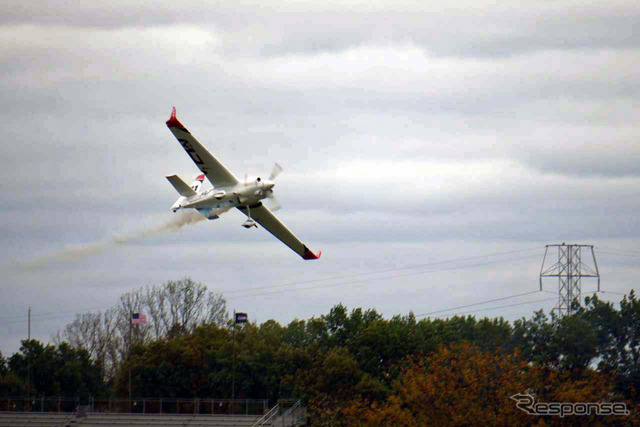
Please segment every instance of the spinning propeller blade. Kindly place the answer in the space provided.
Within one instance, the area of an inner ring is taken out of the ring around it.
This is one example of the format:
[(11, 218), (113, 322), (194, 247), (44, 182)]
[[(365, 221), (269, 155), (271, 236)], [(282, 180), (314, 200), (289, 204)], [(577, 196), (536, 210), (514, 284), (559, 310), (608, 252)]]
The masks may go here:
[(276, 162), (273, 167), (271, 173), (270, 177), (269, 175), (269, 180), (272, 181), (283, 171), (282, 167)]
[(272, 212), (279, 210), (281, 207), (281, 205), (279, 201), (275, 196), (273, 192), (272, 191), (268, 197), (269, 201), (269, 207)]
[[(281, 205), (279, 201), (275, 196), (273, 189), (268, 196), (269, 202), (269, 206), (272, 211), (276, 211), (280, 209)], [(274, 181), (276, 177), (282, 173), (283, 169), (277, 162), (275, 162), (272, 169), (269, 179), (270, 181)]]

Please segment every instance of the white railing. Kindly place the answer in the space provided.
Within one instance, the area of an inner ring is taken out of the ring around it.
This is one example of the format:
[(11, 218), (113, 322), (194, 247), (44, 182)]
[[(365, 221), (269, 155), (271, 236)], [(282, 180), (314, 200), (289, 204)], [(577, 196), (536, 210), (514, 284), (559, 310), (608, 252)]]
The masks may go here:
[[(276, 419), (272, 425), (275, 427), (290, 427), (298, 425), (300, 421), (296, 415), (297, 409), (301, 408), (301, 400), (298, 400), (286, 411), (279, 417), (281, 418)], [(291, 420), (287, 421), (290, 416)]]
[(277, 403), (276, 405), (258, 420), (254, 423), (252, 427), (260, 427), (271, 421), (279, 412), (280, 407)]

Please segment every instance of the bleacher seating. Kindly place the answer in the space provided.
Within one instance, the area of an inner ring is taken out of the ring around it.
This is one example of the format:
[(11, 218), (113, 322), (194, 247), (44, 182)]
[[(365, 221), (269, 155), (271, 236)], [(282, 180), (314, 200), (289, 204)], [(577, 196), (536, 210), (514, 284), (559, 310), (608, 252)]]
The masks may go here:
[(59, 413), (9, 413), (0, 413), (0, 427), (63, 427), (67, 425), (69, 421), (73, 418), (71, 414)]
[(112, 414), (88, 413), (86, 418), (75, 418), (73, 414), (43, 413), (0, 413), (0, 427), (63, 427), (67, 426), (80, 427), (124, 427), (128, 426), (135, 427), (175, 427), (179, 426), (190, 427), (251, 427), (261, 417), (254, 415), (205, 415), (131, 414)]
[(254, 415), (167, 415), (150, 414), (146, 415), (122, 414), (103, 414), (89, 413), (85, 419), (80, 420), (76, 425), (82, 427), (150, 426), (167, 427), (177, 426), (204, 427), (251, 427), (259, 417)]

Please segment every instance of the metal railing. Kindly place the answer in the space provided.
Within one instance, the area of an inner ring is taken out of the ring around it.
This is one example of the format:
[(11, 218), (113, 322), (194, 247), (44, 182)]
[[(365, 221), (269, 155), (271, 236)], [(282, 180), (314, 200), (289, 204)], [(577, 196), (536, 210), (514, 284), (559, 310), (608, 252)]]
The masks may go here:
[(268, 409), (268, 399), (220, 399), (180, 398), (156, 398), (122, 399), (115, 398), (103, 399), (96, 399), (92, 397), (81, 399), (77, 397), (32, 397), (14, 396), (0, 399), (0, 412), (11, 412), (70, 413), (76, 411), (78, 407), (84, 406), (88, 412), (97, 413), (142, 414), (178, 414), (211, 415), (225, 414), (234, 415), (264, 415)]
[(261, 427), (268, 424), (268, 425), (276, 427), (289, 427), (306, 424), (305, 408), (302, 409), (301, 400), (285, 399), (280, 399), (277, 404), (262, 417), (254, 423), (252, 427)]
[(292, 406), (281, 415), (281, 417), (275, 420), (272, 425), (275, 427), (289, 427), (296, 426), (305, 422), (303, 414), (304, 409), (301, 406), (301, 400), (297, 400)]
[(277, 404), (265, 414), (258, 420), (254, 423), (252, 427), (260, 427), (269, 422), (276, 416), (279, 414), (279, 405)]

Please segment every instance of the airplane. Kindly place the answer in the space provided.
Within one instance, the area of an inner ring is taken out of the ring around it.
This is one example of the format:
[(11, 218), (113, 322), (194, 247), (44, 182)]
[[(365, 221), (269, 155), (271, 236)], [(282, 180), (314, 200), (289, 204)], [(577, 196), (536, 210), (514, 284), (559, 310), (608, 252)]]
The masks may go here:
[[(189, 187), (177, 174), (166, 177), (180, 195), (171, 208), (175, 212), (181, 209), (194, 209), (210, 220), (217, 219), (223, 213), (231, 209), (236, 208), (246, 215), (248, 219), (241, 225), (247, 229), (257, 228), (256, 222), (305, 260), (320, 259), (321, 251), (316, 255), (293, 234), (262, 202), (265, 198), (270, 200), (274, 211), (280, 207), (274, 195), (273, 188), (275, 186), (274, 179), (282, 172), (282, 168), (276, 162), (268, 179), (245, 176), (244, 182), (240, 181), (195, 138), (181, 123), (176, 116), (176, 110), (174, 106), (169, 120), (166, 123), (169, 129), (202, 173)], [(213, 187), (205, 191), (202, 189), (205, 176)]]

